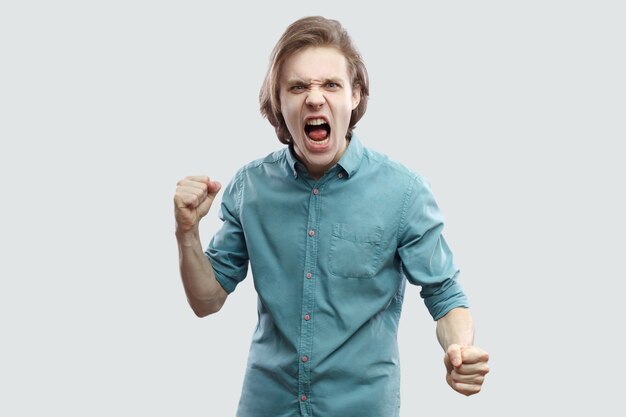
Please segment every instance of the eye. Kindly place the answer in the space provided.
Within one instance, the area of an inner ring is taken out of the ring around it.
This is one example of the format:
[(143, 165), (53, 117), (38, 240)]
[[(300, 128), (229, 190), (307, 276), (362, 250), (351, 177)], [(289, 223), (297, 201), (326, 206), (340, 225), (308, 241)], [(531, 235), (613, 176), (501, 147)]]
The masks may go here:
[(302, 85), (294, 85), (289, 88), (290, 91), (295, 92), (299, 92), (304, 91), (306, 87)]
[(337, 89), (341, 86), (337, 83), (333, 82), (329, 82), (325, 84), (328, 89)]

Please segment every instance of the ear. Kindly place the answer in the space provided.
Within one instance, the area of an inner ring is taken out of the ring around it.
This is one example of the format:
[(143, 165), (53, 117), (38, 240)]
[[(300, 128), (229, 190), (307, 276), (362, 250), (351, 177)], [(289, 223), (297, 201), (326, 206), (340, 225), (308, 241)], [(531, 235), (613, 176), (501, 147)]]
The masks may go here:
[(352, 110), (356, 109), (358, 106), (360, 102), (361, 98), (361, 88), (360, 84), (357, 84), (353, 87), (352, 92)]

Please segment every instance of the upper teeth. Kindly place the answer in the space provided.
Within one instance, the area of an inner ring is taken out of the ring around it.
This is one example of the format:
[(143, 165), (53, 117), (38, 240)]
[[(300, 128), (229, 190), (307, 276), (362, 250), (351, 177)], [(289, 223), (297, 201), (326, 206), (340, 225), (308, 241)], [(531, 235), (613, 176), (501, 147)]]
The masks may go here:
[(306, 122), (307, 125), (318, 125), (325, 124), (326, 122), (324, 119), (320, 118), (316, 119), (311, 119)]

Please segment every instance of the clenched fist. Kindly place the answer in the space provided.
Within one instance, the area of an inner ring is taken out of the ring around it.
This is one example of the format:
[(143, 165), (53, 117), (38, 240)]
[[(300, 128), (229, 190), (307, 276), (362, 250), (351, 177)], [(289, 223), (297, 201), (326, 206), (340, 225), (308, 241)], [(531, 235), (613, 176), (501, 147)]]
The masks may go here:
[(174, 198), (176, 226), (178, 232), (184, 233), (192, 230), (198, 227), (199, 222), (208, 212), (215, 198), (221, 187), (220, 182), (212, 181), (206, 176), (190, 176), (178, 182)]
[(446, 377), (447, 382), (454, 390), (467, 396), (475, 394), (480, 391), (486, 375), (489, 371), (488, 361), (489, 357), (488, 353), (481, 349), (475, 346), (461, 346), (453, 343), (447, 350), (444, 359), (447, 372)]

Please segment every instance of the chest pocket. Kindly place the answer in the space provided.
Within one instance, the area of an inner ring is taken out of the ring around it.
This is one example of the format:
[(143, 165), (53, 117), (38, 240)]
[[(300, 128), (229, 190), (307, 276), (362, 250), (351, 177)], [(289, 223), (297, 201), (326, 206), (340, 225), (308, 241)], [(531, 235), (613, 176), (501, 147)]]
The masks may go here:
[(363, 227), (355, 225), (336, 223), (333, 226), (329, 252), (329, 269), (332, 275), (345, 278), (370, 278), (374, 277), (380, 262), (382, 247), (383, 229), (380, 227)]

